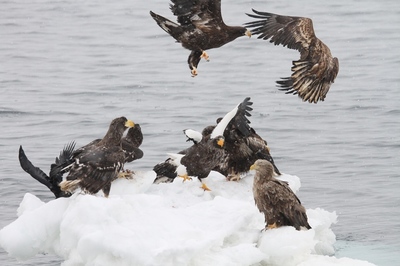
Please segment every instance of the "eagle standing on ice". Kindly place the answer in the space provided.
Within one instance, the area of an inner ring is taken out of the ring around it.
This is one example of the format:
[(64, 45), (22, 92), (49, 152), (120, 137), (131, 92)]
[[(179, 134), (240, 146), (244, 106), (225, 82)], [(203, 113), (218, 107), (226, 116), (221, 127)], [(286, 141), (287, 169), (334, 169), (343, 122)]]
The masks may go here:
[(293, 71), (292, 75), (277, 82), (282, 89), (288, 93), (296, 94), (305, 101), (312, 103), (316, 103), (324, 100), (339, 71), (339, 62), (337, 58), (332, 56), (329, 47), (316, 37), (311, 19), (303, 17), (298, 17), (284, 16), (266, 12), (260, 12), (253, 9), (254, 14), (247, 14), (248, 16), (262, 20), (246, 23), (246, 26), (252, 28), (252, 34), (259, 34), (258, 38), (268, 40), (276, 45), (282, 44), (290, 49), (294, 49), (300, 51), (300, 59), (297, 61), (293, 61), (293, 65), (291, 69)]
[(208, 61), (209, 57), (205, 51), (206, 50), (220, 47), (234, 40), (239, 37), (246, 35), (250, 37), (251, 33), (246, 28), (239, 26), (227, 26), (224, 22), (221, 15), (221, 0), (200, 0), (196, 1), (186, 0), (171, 0), (170, 9), (177, 18), (178, 24), (151, 11), (150, 14), (160, 27), (169, 34), (186, 49), (191, 50), (191, 53), (188, 58), (188, 63), (193, 77), (197, 75), (197, 67), (202, 57)]
[(67, 191), (78, 186), (83, 190), (91, 194), (94, 194), (101, 190), (103, 191), (105, 196), (108, 197), (110, 190), (112, 181), (116, 179), (125, 162), (125, 154), (122, 148), (121, 140), (124, 132), (127, 128), (131, 128), (135, 125), (131, 120), (127, 120), (124, 116), (113, 120), (110, 125), (107, 133), (100, 141), (96, 140), (81, 148), (73, 152), (73, 162), (64, 168), (66, 170), (70, 169), (65, 181), (60, 183), (61, 190)]
[(287, 182), (279, 180), (273, 177), (274, 173), (274, 168), (271, 163), (266, 160), (259, 159), (249, 168), (256, 171), (253, 182), (253, 193), (256, 205), (258, 207), (259, 211), (263, 213), (265, 217), (266, 229), (276, 228), (282, 226), (292, 226), (299, 230), (303, 227), (310, 229), (311, 227), (308, 222), (305, 208), (301, 204), (300, 200), (298, 198), (290, 188)]

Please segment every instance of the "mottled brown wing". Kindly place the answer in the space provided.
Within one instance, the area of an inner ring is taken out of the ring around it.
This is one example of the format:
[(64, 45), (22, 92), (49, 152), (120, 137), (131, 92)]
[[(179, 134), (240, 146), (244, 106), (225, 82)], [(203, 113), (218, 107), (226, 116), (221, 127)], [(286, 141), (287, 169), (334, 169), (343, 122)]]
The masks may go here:
[(201, 29), (206, 31), (212, 28), (217, 24), (223, 23), (221, 13), (221, 0), (201, 0), (197, 1), (181, 0), (171, 0), (172, 4), (170, 5), (170, 9), (177, 18), (178, 23), (186, 26), (193, 25)]
[(246, 14), (251, 17), (260, 19), (262, 20), (246, 23), (245, 25), (250, 28), (254, 28), (251, 34), (259, 34), (258, 38), (266, 40), (270, 39), (270, 42), (276, 45), (281, 44), (291, 49), (296, 49), (302, 53), (307, 51), (314, 38), (316, 38), (313, 27), (312, 20), (308, 18), (301, 17), (283, 16), (266, 12), (260, 12), (253, 9), (253, 12), (257, 15), (251, 14)]
[(277, 82), (282, 89), (288, 93), (297, 94), (305, 101), (317, 103), (319, 100), (323, 101), (330, 88), (331, 83), (333, 83), (339, 69), (338, 58), (333, 58), (328, 47), (315, 36), (312, 20), (308, 18), (300, 17), (283, 16), (266, 12), (260, 12), (253, 9), (254, 14), (247, 14), (251, 17), (257, 18), (262, 20), (247, 23), (247, 26), (253, 28), (252, 33), (259, 34), (258, 38), (269, 40), (276, 45), (282, 44), (283, 46), (300, 51), (300, 60), (293, 62), (292, 73), (291, 77), (285, 78)]

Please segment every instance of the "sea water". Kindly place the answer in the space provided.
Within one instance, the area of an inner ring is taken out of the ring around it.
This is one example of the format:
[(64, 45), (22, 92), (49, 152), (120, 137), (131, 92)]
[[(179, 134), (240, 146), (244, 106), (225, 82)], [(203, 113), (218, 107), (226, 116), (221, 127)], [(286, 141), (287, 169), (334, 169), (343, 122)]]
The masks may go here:
[[(250, 119), (254, 128), (268, 143), (275, 161), (281, 171), (299, 176), (303, 185), (298, 194), (306, 208), (320, 207), (338, 213), (338, 222), (333, 228), (337, 238), (336, 255), (367, 260), (378, 265), (400, 265), (400, 195), (399, 159), (400, 143), (400, 58), (400, 3), (396, 1), (307, 1), (303, 2), (283, 1), (222, 1), (223, 17), (227, 25), (239, 25), (254, 20), (244, 14), (254, 9), (288, 15), (312, 17), (317, 36), (329, 46), (333, 55), (339, 58), (340, 68), (338, 76), (324, 102), (312, 104), (302, 102), (297, 96), (286, 95), (275, 88), (275, 81), (290, 74), (291, 61), (299, 59), (298, 52), (257, 39), (243, 37), (219, 49), (209, 50), (210, 62), (200, 61), (197, 78), (192, 78), (186, 62), (189, 53), (157, 26), (149, 14), (150, 10), (175, 20), (168, 7), (168, 1), (66, 1), (1, 1), (0, 18), (0, 163), (1, 228), (16, 219), (16, 211), (25, 193), (29, 192), (48, 202), (53, 199), (52, 193), (21, 170), (18, 161), (18, 147), (22, 144), (29, 159), (46, 172), (63, 145), (74, 139), (79, 147), (104, 135), (111, 119), (123, 115), (142, 125), (144, 158), (126, 166), (133, 169), (150, 170), (155, 164), (165, 159), (168, 152), (177, 152), (187, 146), (182, 130), (189, 127), (198, 130), (210, 124), (248, 96), (252, 97), (254, 111)], [(59, 258), (42, 254), (20, 264), (25, 265), (56, 265), (62, 262)], [(0, 260), (2, 265), (20, 265), (1, 249)]]

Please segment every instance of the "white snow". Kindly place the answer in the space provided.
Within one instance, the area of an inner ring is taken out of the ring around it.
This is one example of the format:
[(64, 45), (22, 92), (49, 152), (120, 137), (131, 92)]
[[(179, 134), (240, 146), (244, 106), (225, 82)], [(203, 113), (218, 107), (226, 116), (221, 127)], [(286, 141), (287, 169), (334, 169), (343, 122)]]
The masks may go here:
[[(203, 191), (197, 178), (183, 183), (179, 177), (172, 184), (152, 184), (156, 174), (151, 171), (136, 174), (133, 180), (118, 179), (112, 185), (110, 197), (105, 199), (102, 195), (85, 195), (78, 192), (69, 198), (61, 198), (45, 203), (33, 195), (27, 192), (18, 209), (18, 218), (0, 231), (0, 244), (11, 256), (21, 260), (29, 259), (39, 253), (47, 253), (56, 254), (64, 260), (63, 265), (244, 265), (299, 265), (303, 266), (324, 265), (374, 265), (368, 262), (354, 259), (334, 257), (334, 249), (335, 235), (330, 228), (337, 218), (336, 214), (322, 209), (307, 209), (307, 213), (312, 230), (298, 231), (291, 227), (285, 227), (264, 231), (264, 218), (255, 206), (252, 191), (253, 174), (249, 174), (238, 182), (228, 181), (220, 174), (213, 171), (205, 181), (212, 191)], [(300, 178), (283, 173), (281, 179), (288, 181), (294, 192), (300, 188)]]

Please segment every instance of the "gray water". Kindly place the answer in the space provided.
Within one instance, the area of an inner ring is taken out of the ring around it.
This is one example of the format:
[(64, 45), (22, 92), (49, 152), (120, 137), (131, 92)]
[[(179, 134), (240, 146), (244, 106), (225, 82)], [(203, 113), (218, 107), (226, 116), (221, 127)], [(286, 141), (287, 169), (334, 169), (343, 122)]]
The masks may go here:
[[(179, 151), (187, 145), (181, 130), (189, 127), (198, 130), (210, 124), (246, 97), (251, 96), (254, 103), (251, 124), (267, 141), (279, 170), (301, 177), (302, 185), (299, 196), (307, 208), (319, 207), (338, 213), (339, 221), (333, 228), (338, 240), (336, 257), (344, 256), (367, 260), (378, 265), (400, 265), (400, 163), (399, 159), (400, 143), (400, 4), (399, 0), (377, 1), (340, 0), (336, 1), (254, 1), (222, 0), (223, 18), (228, 25), (239, 25), (252, 20), (244, 14), (253, 8), (282, 14), (312, 17), (317, 36), (325, 42), (340, 62), (339, 74), (324, 102), (316, 104), (303, 103), (297, 96), (283, 94), (275, 86), (275, 80), (290, 75), (291, 61), (299, 58), (298, 52), (274, 46), (265, 41), (243, 37), (219, 49), (209, 50), (210, 62), (200, 62), (198, 76), (192, 79), (186, 62), (189, 53), (158, 27), (149, 15), (149, 9), (174, 20), (166, 0), (138, 1), (43, 1), (7, 1), (0, 1), (0, 211), (0, 229), (16, 219), (16, 210), (25, 193), (33, 193), (45, 201), (53, 200), (53, 196), (46, 188), (34, 180), (19, 167), (18, 149), (21, 144), (31, 161), (47, 172), (51, 163), (65, 143), (76, 139), (78, 147), (104, 135), (110, 121), (114, 118), (123, 115), (141, 125), (144, 135), (144, 158), (126, 166), (132, 169), (151, 170), (156, 163), (165, 159), (166, 153)], [(21, 265), (59, 265), (62, 261), (54, 256), (41, 254)], [(1, 248), (0, 255), (1, 265), (20, 265)]]

